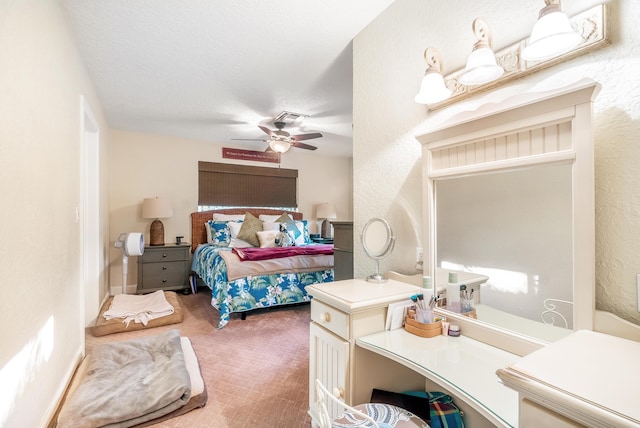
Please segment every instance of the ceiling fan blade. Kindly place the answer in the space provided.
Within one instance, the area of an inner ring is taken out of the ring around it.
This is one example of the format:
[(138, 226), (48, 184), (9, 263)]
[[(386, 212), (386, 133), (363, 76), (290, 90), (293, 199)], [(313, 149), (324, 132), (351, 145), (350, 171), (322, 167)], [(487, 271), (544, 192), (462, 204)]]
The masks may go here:
[(323, 135), (320, 133), (311, 133), (307, 134), (302, 134), (290, 136), (296, 141), (308, 140), (310, 139), (321, 138)]
[(266, 127), (261, 125), (258, 125), (259, 128), (264, 132), (271, 137), (275, 137), (273, 131)]
[(291, 143), (292, 148), (293, 147), (310, 150), (316, 150), (317, 148), (318, 147), (314, 146), (296, 141), (296, 142)]

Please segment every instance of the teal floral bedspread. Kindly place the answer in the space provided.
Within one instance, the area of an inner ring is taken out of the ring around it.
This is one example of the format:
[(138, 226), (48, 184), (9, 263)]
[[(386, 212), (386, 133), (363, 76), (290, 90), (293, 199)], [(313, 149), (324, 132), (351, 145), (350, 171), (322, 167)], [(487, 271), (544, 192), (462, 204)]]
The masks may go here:
[(192, 269), (212, 291), (212, 305), (220, 312), (218, 328), (222, 328), (228, 324), (231, 313), (249, 311), (253, 309), (309, 301), (310, 299), (305, 290), (305, 286), (316, 283), (329, 282), (333, 281), (333, 269), (311, 272), (273, 274), (241, 278), (231, 281), (227, 281), (227, 274), (226, 265), (223, 258), (219, 256), (219, 251), (230, 251), (232, 248), (209, 245), (203, 245), (196, 250), (193, 257)]

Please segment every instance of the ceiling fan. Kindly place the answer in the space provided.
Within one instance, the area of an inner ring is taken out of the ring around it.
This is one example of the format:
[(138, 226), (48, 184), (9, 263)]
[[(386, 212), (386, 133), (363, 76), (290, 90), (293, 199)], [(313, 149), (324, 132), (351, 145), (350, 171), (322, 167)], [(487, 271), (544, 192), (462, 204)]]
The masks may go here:
[[(283, 153), (287, 151), (292, 147), (310, 150), (315, 150), (318, 148), (300, 141), (323, 137), (322, 133), (313, 133), (292, 135), (288, 132), (283, 130), (286, 124), (285, 122), (277, 121), (273, 123), (277, 130), (273, 130), (261, 125), (257, 126), (270, 137), (263, 141), (269, 144), (266, 151), (274, 151), (279, 153)], [(236, 140), (248, 140), (246, 139), (233, 139)]]

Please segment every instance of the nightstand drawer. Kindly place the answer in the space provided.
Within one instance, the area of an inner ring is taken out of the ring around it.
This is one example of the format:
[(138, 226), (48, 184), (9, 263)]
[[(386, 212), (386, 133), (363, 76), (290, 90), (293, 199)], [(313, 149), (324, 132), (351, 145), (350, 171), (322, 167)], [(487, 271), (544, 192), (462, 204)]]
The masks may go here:
[(186, 283), (188, 272), (186, 272), (184, 263), (180, 262), (174, 262), (170, 263), (149, 263), (143, 265), (143, 272), (144, 282), (148, 284), (154, 284), (159, 287), (166, 286), (172, 286), (183, 285)]
[(146, 248), (142, 256), (142, 262), (147, 263), (169, 261), (182, 261), (189, 258), (188, 248), (171, 248), (170, 249), (164, 248), (152, 249)]
[(311, 320), (339, 336), (345, 339), (349, 340), (349, 319), (347, 314), (338, 310), (312, 298), (311, 305)]

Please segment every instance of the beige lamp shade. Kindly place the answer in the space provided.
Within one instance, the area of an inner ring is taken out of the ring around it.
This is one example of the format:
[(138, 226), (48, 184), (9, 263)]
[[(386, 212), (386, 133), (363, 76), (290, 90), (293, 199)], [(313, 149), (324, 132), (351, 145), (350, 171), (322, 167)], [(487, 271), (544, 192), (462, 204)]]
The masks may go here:
[(316, 218), (321, 219), (333, 219), (337, 217), (335, 205), (328, 203), (322, 203), (316, 205)]
[(161, 198), (155, 197), (157, 198), (145, 198), (143, 202), (142, 213), (142, 218), (151, 218), (155, 219), (150, 226), (150, 237), (149, 244), (152, 246), (164, 245), (164, 227), (159, 218), (168, 218), (173, 216), (173, 210), (169, 201)]
[(328, 203), (322, 203), (315, 206), (316, 210), (316, 218), (320, 219), (324, 219), (321, 226), (321, 238), (331, 238), (331, 225), (328, 219), (335, 219), (337, 216), (335, 205)]

